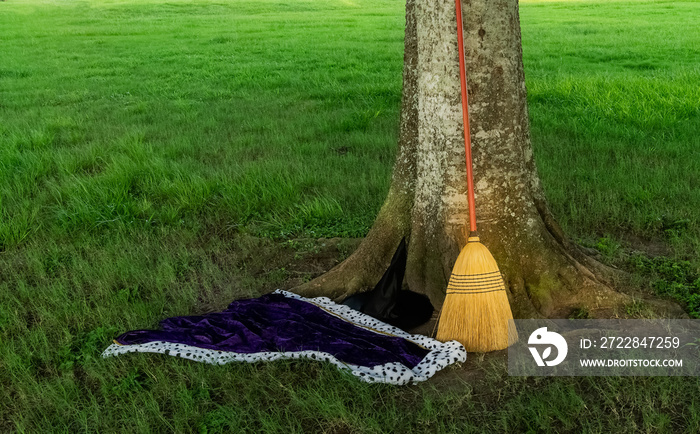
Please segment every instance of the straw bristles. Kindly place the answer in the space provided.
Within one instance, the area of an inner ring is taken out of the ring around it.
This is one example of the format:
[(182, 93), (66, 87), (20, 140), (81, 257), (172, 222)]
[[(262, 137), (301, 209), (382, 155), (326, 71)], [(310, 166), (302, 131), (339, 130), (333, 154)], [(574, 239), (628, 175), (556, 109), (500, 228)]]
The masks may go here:
[(506, 348), (517, 341), (517, 334), (514, 329), (508, 327), (508, 321), (513, 319), (505, 288), (504, 282), (494, 258), (485, 246), (479, 242), (479, 237), (470, 237), (468, 242), (459, 254), (451, 275), (444, 304), (440, 316), (436, 338), (441, 341), (456, 340), (463, 344), (468, 352), (487, 352)]

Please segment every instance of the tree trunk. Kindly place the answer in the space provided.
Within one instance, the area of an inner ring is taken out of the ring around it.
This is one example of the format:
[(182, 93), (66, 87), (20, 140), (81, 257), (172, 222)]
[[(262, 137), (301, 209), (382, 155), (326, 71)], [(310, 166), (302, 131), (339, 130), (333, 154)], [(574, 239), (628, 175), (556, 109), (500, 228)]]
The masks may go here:
[[(574, 308), (584, 306), (591, 311), (620, 302), (624, 297), (610, 290), (602, 275), (610, 275), (605, 267), (586, 256), (566, 238), (548, 210), (536, 171), (530, 140), (517, 0), (465, 0), (463, 7), (465, 48), (478, 223), (481, 240), (494, 255), (504, 275), (515, 317), (552, 316), (566, 315)], [(401, 237), (408, 236), (409, 245), (406, 281), (411, 290), (427, 294), (436, 308), (441, 306), (453, 264), (466, 239), (468, 224), (465, 159), (461, 108), (455, 6), (450, 0), (407, 0), (402, 108), (399, 145), (389, 193), (373, 227), (356, 252), (332, 270), (295, 290), (306, 295), (324, 295), (337, 299), (370, 288), (378, 281)]]

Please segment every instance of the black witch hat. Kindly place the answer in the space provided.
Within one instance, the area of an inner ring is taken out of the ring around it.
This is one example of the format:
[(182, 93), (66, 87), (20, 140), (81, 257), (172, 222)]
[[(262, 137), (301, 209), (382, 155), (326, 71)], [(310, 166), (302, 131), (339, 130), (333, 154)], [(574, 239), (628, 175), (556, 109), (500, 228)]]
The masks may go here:
[(344, 300), (343, 304), (373, 317), (379, 320), (403, 329), (411, 329), (428, 321), (432, 317), (433, 307), (426, 296), (407, 290), (401, 290), (406, 268), (407, 256), (407, 250), (405, 238), (403, 238), (392, 258), (391, 262), (381, 279), (373, 289), (369, 291), (353, 295)]

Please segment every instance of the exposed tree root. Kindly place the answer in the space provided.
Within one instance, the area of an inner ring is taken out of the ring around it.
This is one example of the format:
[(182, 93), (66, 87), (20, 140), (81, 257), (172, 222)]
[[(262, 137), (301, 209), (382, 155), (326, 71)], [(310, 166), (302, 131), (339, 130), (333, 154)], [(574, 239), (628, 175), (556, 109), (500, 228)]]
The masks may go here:
[[(514, 315), (519, 318), (546, 317), (567, 317), (576, 309), (585, 309), (593, 316), (609, 316), (618, 308), (632, 301), (630, 296), (613, 290), (622, 273), (597, 262), (567, 238), (548, 210), (537, 174), (530, 140), (517, 0), (474, 0), (465, 4), (464, 20), (473, 157), (476, 177), (479, 227), (483, 242), (495, 257), (505, 278)], [(437, 308), (441, 307), (452, 266), (466, 237), (459, 234), (466, 218), (464, 183), (463, 123), (460, 103), (454, 8), (453, 4), (424, 0), (407, 0), (401, 121), (399, 144), (390, 191), (373, 227), (367, 237), (350, 257), (323, 275), (293, 290), (306, 296), (326, 296), (339, 300), (374, 286), (386, 268), (402, 236), (409, 237), (406, 283), (412, 291), (426, 294)]]
[[(591, 317), (610, 317), (633, 300), (629, 295), (613, 290), (611, 277), (620, 277), (622, 273), (599, 263), (585, 254), (566, 237), (553, 219), (545, 217), (545, 225), (550, 233), (544, 236), (545, 244), (530, 247), (527, 260), (514, 260), (523, 257), (516, 252), (501, 256), (501, 267), (504, 273), (515, 318), (567, 317), (575, 310), (586, 310)], [(340, 264), (321, 276), (294, 289), (298, 293), (305, 296), (326, 296), (339, 301), (355, 293), (367, 290), (374, 286), (386, 268), (401, 238), (411, 233), (404, 220), (398, 219), (395, 213), (400, 207), (405, 213), (405, 203), (400, 205), (388, 199), (373, 228), (354, 253)], [(429, 295), (434, 305), (439, 308), (444, 297), (444, 288), (449, 274), (442, 265), (423, 269), (407, 269), (407, 281), (411, 290)], [(409, 247), (409, 267), (413, 264), (439, 263), (451, 264), (454, 260), (455, 253), (433, 249), (435, 258), (429, 259), (430, 246)], [(414, 234), (414, 239), (419, 242), (423, 240)], [(510, 246), (496, 247), (502, 251)]]
[(353, 294), (367, 290), (375, 286), (388, 266), (391, 258), (402, 237), (409, 235), (405, 217), (405, 201), (394, 200), (395, 195), (390, 193), (372, 228), (360, 245), (349, 257), (326, 273), (312, 280), (293, 289), (294, 292), (307, 297), (325, 296), (337, 301), (341, 301)]

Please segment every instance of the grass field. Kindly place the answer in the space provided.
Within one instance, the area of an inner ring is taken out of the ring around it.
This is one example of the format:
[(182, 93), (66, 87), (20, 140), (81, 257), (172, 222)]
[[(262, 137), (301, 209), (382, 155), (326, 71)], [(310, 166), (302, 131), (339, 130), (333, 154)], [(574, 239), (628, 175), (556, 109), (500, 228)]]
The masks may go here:
[[(387, 191), (398, 131), (404, 22), (402, 1), (90, 1), (9, 0), (0, 3), (0, 432), (173, 431), (479, 432), (483, 431), (696, 432), (700, 429), (698, 380), (666, 378), (599, 378), (521, 379), (506, 376), (502, 358), (473, 356), (465, 369), (450, 369), (427, 384), (401, 388), (362, 384), (326, 365), (298, 362), (212, 367), (166, 357), (141, 355), (104, 360), (98, 356), (115, 335), (127, 330), (153, 327), (164, 317), (221, 309), (232, 300), (306, 280), (347, 255), (366, 232)], [(520, 8), (533, 144), (544, 187), (556, 216), (573, 238), (600, 251), (602, 259), (630, 270), (653, 291), (680, 299), (692, 315), (700, 315), (700, 219), (700, 27), (700, 2), (640, 1), (524, 1)]]

